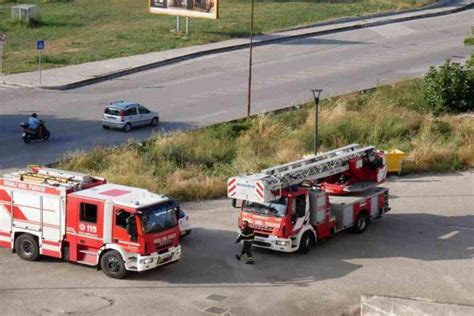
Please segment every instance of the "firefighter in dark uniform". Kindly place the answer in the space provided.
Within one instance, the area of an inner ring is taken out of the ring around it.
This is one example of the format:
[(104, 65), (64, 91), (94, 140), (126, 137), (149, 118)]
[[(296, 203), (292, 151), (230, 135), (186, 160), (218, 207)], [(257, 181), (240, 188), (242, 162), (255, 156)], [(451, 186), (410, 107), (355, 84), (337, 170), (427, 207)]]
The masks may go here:
[(245, 253), (247, 257), (247, 259), (246, 264), (253, 264), (254, 262), (251, 250), (253, 241), (254, 239), (254, 230), (249, 226), (248, 221), (244, 221), (243, 223), (243, 227), (239, 236), (235, 243), (238, 243), (243, 240), (243, 247), (240, 255), (236, 255), (237, 260), (240, 260)]

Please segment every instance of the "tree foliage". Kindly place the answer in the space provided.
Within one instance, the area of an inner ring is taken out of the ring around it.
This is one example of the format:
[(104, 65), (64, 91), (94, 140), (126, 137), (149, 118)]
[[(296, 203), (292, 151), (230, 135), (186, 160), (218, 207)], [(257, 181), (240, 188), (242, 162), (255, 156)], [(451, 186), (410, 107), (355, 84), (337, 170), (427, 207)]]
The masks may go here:
[(474, 106), (474, 77), (469, 65), (462, 65), (458, 63), (454, 63), (448, 60), (439, 68), (431, 67), (423, 80), (423, 92), (424, 98), (429, 110), (436, 114), (451, 112), (463, 112), (473, 110)]

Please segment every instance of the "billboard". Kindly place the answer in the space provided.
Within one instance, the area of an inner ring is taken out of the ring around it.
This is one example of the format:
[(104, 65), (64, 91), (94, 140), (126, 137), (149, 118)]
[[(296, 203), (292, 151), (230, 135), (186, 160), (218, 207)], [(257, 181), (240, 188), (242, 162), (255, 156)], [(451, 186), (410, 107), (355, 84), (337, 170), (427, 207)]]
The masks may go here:
[(149, 13), (192, 17), (214, 19), (218, 18), (218, 0), (149, 0)]

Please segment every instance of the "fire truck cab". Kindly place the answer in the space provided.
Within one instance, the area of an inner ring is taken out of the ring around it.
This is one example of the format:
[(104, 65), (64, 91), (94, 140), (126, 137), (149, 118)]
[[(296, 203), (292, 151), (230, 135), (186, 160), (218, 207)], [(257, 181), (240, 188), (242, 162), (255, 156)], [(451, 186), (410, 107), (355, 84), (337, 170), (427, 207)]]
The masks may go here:
[(175, 201), (163, 195), (155, 194), (143, 189), (107, 183), (105, 179), (53, 169), (36, 167), (7, 175), (0, 179), (0, 246), (12, 249), (23, 259), (32, 261), (38, 259), (40, 255), (45, 255), (100, 268), (107, 275), (114, 278), (123, 278), (128, 271), (140, 272), (179, 260), (181, 256), (181, 248), (179, 244), (178, 205)]
[(383, 152), (377, 152), (373, 146), (361, 147), (355, 144), (293, 162), (267, 169), (255, 174), (243, 175), (228, 179), (228, 197), (233, 199), (233, 206), (240, 209), (239, 226), (246, 220), (255, 232), (254, 246), (280, 251), (307, 253), (312, 245), (318, 241), (343, 230), (350, 228), (356, 233), (363, 233), (372, 219), (380, 216), (391, 209), (388, 206), (388, 189), (375, 186), (385, 180), (386, 166)]

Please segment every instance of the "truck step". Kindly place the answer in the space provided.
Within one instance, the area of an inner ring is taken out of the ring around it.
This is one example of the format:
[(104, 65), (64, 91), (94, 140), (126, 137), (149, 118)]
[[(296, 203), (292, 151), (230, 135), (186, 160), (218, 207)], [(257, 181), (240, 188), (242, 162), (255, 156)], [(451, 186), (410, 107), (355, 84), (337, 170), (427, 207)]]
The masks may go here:
[(79, 250), (79, 252), (84, 254), (93, 256), (97, 256), (97, 252), (95, 252), (84, 250)]
[(86, 265), (91, 266), (96, 266), (96, 264), (94, 263), (89, 262), (85, 261), (77, 261), (77, 263)]

